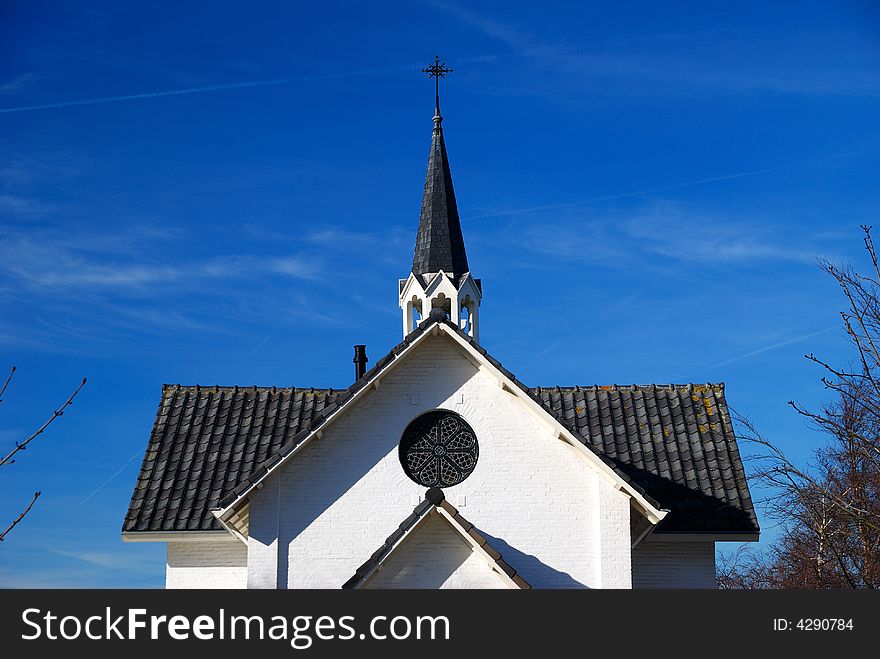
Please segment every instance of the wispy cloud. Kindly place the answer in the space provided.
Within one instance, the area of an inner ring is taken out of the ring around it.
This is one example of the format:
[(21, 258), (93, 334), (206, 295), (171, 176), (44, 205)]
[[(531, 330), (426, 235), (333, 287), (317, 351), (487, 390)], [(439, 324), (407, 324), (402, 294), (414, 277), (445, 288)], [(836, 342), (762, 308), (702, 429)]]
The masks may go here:
[(56, 344), (50, 338), (37, 336), (31, 331), (24, 333), (19, 327), (0, 322), (0, 342), (6, 350), (24, 350), (51, 353), (57, 351)]
[(106, 547), (99, 549), (70, 543), (68, 538), (44, 538), (40, 544), (27, 548), (17, 543), (8, 547), (6, 551), (18, 552), (19, 556), (11, 555), (8, 563), (0, 565), (0, 588), (90, 588), (142, 587), (159, 586), (162, 582), (162, 561), (157, 562), (156, 550), (148, 547), (125, 547), (120, 544), (116, 551), (108, 551)]
[[(522, 363), (522, 367), (528, 367), (541, 362), (549, 355), (564, 347), (568, 349), (584, 334), (578, 323), (573, 323), (580, 328), (574, 332), (555, 333), (556, 340), (552, 341), (536, 352), (530, 352)], [(637, 291), (631, 294), (624, 296), (607, 305), (590, 318), (603, 324), (610, 319), (614, 319), (619, 322), (618, 317), (642, 295), (644, 291)]]
[(469, 216), (468, 219), (479, 219), (530, 214), (543, 211), (572, 208), (605, 202), (672, 192), (698, 186), (789, 170), (816, 164), (854, 157), (863, 154), (875, 152), (878, 148), (867, 148), (775, 166), (691, 180), (664, 186), (653, 187), (634, 191), (585, 199), (576, 201), (540, 205), (513, 209), (503, 210), (477, 215)]
[(318, 274), (318, 268), (313, 262), (309, 262), (302, 258), (291, 256), (279, 258), (270, 259), (267, 265), (269, 272), (286, 275), (294, 278), (311, 279), (317, 278)]
[(614, 221), (582, 215), (578, 217), (547, 219), (537, 222), (523, 222), (509, 225), (496, 241), (493, 250), (497, 255), (503, 248), (519, 253), (530, 251), (553, 259), (518, 259), (510, 261), (514, 265), (527, 269), (555, 267), (554, 260), (568, 261), (596, 265), (621, 266), (633, 254), (632, 246), (627, 244), (626, 236)]
[(330, 244), (339, 245), (356, 243), (359, 244), (372, 242), (393, 231), (358, 232), (337, 227), (329, 227), (306, 234), (305, 238), (307, 241), (318, 244)]
[(536, 44), (533, 37), (509, 23), (474, 11), (460, 4), (443, 0), (427, 0), (427, 4), (454, 17), (465, 24), (477, 29), (491, 38), (496, 39), (516, 49), (524, 49), (531, 48)]
[(69, 550), (58, 548), (51, 548), (51, 553), (66, 558), (107, 569), (112, 569), (117, 570), (130, 568), (134, 564), (139, 564), (142, 562), (120, 555), (107, 552), (101, 552), (86, 550)]
[(24, 90), (29, 88), (39, 77), (33, 72), (27, 72), (13, 77), (6, 81), (0, 84), (0, 95), (8, 95), (20, 93)]
[[(462, 4), (445, 0), (428, 0), (428, 5), (512, 49), (505, 57), (517, 56), (530, 65), (509, 69), (503, 84), (484, 86), (496, 93), (507, 94), (523, 92), (558, 100), (581, 89), (593, 95), (606, 94), (625, 96), (635, 93), (678, 94), (710, 89), (732, 93), (764, 92), (805, 95), (855, 95), (877, 97), (880, 93), (880, 76), (874, 67), (850, 68), (829, 63), (826, 58), (808, 67), (804, 61), (823, 48), (827, 52), (832, 34), (792, 35), (790, 44), (776, 39), (767, 47), (766, 36), (732, 29), (718, 29), (696, 33), (651, 34), (639, 37), (570, 44), (541, 37), (535, 29), (523, 27), (509, 18), (476, 11)], [(681, 43), (699, 44), (700, 59), (675, 49)], [(760, 45), (769, 55), (756, 64), (743, 55), (754, 51)], [(602, 84), (572, 85), (573, 78)], [(558, 84), (560, 77), (566, 77), (566, 84)], [(809, 43), (818, 45), (810, 50)], [(801, 56), (792, 58), (793, 51)]]
[[(833, 257), (834, 244), (825, 237), (813, 236), (806, 232), (793, 236), (781, 222), (770, 223), (759, 217), (708, 212), (685, 204), (669, 201), (653, 201), (625, 209), (556, 213), (549, 217), (544, 214), (510, 223), (501, 231), (486, 229), (493, 237), (493, 254), (515, 253), (520, 255), (507, 261), (519, 268), (536, 269), (558, 269), (564, 262), (616, 271), (631, 271), (635, 268), (663, 269), (671, 262), (714, 266), (763, 263), (815, 264), (819, 256)], [(522, 258), (524, 251), (539, 254), (539, 258)]]
[(137, 587), (158, 587), (163, 583), (161, 575), (161, 559), (157, 570), (155, 559), (152, 565), (144, 560), (138, 565), (129, 564), (125, 567), (111, 568), (100, 566), (92, 562), (80, 562), (81, 567), (72, 571), (69, 565), (50, 568), (45, 567), (29, 570), (14, 569), (0, 566), (0, 588), (42, 589), (63, 588), (106, 588)]
[[(333, 249), (312, 250), (307, 243), (279, 245), (272, 241), (260, 241), (251, 252), (216, 256), (179, 231), (133, 224), (111, 231), (81, 230), (54, 220), (43, 220), (34, 226), (10, 227), (0, 231), (0, 340), (10, 349), (54, 353), (100, 353), (122, 349), (133, 341), (150, 341), (152, 337), (172, 335), (178, 340), (204, 333), (248, 336), (250, 332), (272, 327), (310, 323), (316, 326), (343, 325), (346, 319), (334, 316), (314, 301), (324, 294), (322, 276), (334, 257)], [(25, 317), (28, 329), (24, 333), (19, 325)]]
[(53, 205), (41, 200), (32, 197), (8, 194), (0, 194), (0, 213), (6, 214), (23, 215), (29, 216), (40, 215), (50, 212), (54, 209)]
[[(250, 254), (237, 254), (194, 260), (176, 259), (167, 263), (152, 261), (132, 262), (132, 257), (114, 260), (104, 255), (96, 257), (84, 250), (70, 246), (64, 241), (45, 235), (41, 239), (24, 236), (7, 237), (0, 249), (0, 272), (33, 289), (75, 289), (81, 292), (86, 289), (137, 293), (162, 284), (177, 284), (189, 289), (203, 280), (228, 279), (264, 273), (277, 274), (304, 279), (316, 278), (319, 268), (315, 261), (294, 255), (267, 257)], [(100, 243), (97, 248), (88, 251), (100, 251)]]
[(797, 241), (771, 230), (756, 218), (746, 219), (713, 217), (675, 203), (660, 203), (652, 206), (634, 217), (620, 221), (622, 228), (634, 244), (647, 251), (678, 261), (721, 264), (757, 261), (784, 261), (813, 264), (827, 247), (808, 243), (809, 236), (800, 236)]

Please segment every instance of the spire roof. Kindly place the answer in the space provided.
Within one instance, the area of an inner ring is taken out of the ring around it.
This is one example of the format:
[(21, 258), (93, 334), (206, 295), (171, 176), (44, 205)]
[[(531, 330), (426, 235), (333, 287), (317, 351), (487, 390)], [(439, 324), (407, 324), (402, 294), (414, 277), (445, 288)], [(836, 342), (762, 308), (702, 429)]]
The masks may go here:
[(442, 130), (439, 100), (435, 111), (433, 132), (412, 269), (413, 274), (420, 275), (442, 271), (457, 278), (469, 271), (449, 164)]

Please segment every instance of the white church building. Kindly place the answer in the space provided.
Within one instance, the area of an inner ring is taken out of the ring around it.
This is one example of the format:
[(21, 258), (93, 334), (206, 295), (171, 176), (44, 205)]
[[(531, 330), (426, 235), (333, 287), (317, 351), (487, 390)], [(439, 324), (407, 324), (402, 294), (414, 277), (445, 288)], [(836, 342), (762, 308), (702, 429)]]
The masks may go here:
[(482, 285), (469, 268), (437, 104), (412, 270), (398, 285), (403, 339), (368, 370), (364, 346), (355, 346), (356, 381), (346, 389), (165, 385), (122, 532), (123, 541), (167, 543), (166, 588), (715, 588), (715, 543), (758, 540), (759, 528), (721, 384), (529, 387), (491, 356), (480, 342)]

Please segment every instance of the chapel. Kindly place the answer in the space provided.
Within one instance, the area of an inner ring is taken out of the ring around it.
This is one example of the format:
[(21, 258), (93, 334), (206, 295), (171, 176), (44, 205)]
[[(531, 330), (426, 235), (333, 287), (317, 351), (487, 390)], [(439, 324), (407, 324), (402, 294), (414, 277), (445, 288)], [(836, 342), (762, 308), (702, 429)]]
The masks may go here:
[(425, 184), (411, 269), (397, 284), (403, 335), (370, 369), (365, 346), (354, 346), (354, 382), (343, 388), (165, 385), (122, 531), (123, 541), (167, 543), (166, 588), (715, 588), (715, 543), (758, 540), (759, 527), (733, 429), (723, 384), (686, 384), (530, 386), (492, 356), (480, 340), (482, 285), (468, 262), (444, 135), (437, 94)]

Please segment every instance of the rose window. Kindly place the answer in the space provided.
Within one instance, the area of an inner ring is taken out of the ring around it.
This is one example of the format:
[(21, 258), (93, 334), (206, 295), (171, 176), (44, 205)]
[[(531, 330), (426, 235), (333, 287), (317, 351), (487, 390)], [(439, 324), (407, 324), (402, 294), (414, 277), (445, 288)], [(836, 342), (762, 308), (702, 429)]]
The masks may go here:
[(471, 474), (477, 463), (479, 452), (478, 442), (472, 429), (463, 418), (452, 412), (440, 410), (426, 413), (418, 417), (409, 424), (403, 434), (399, 447), (399, 456), (401, 464), (407, 476), (417, 483), (426, 487), (448, 487), (458, 484)]

